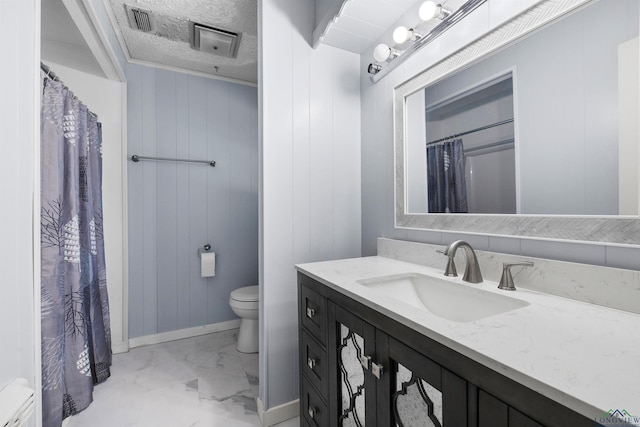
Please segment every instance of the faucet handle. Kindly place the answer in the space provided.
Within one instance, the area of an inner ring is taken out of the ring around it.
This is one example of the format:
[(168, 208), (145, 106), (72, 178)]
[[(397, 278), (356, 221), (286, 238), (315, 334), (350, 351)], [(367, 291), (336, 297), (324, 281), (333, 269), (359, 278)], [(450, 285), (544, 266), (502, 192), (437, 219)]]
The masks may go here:
[(514, 291), (516, 290), (511, 272), (511, 267), (516, 266), (533, 266), (535, 263), (528, 261), (522, 261), (524, 262), (510, 263), (503, 263), (503, 272), (499, 284), (498, 288), (500, 289)]

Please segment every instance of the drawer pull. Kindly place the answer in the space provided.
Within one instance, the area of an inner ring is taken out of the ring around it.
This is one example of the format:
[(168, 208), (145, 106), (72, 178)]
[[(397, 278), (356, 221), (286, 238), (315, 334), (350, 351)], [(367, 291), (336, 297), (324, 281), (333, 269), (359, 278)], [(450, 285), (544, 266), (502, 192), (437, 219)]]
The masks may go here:
[(371, 365), (371, 357), (362, 355), (361, 357), (360, 355), (360, 363), (364, 370), (365, 371), (369, 370)]
[(312, 308), (308, 307), (306, 309), (306, 314), (308, 318), (312, 319), (316, 314), (316, 310)]
[(371, 370), (372, 370), (372, 374), (378, 379), (380, 379), (383, 374), (383, 366), (381, 365), (376, 363), (372, 363)]
[(312, 358), (308, 357), (307, 362), (307, 364), (312, 371), (317, 364), (316, 360)]
[(318, 413), (317, 409), (310, 407), (308, 409), (309, 418), (314, 419), (316, 414)]

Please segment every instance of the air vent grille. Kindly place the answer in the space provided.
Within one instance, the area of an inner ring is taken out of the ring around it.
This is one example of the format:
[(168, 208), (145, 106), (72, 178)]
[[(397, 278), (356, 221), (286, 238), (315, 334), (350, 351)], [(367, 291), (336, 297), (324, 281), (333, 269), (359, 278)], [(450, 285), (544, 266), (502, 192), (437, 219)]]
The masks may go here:
[(241, 33), (237, 33), (218, 28), (211, 27), (201, 24), (191, 22), (191, 47), (196, 50), (214, 55), (232, 58), (236, 57), (241, 37)]
[(152, 32), (153, 28), (151, 19), (150, 12), (142, 9), (132, 7), (127, 5), (125, 6), (129, 20), (131, 28), (145, 32)]
[(135, 22), (138, 29), (145, 32), (151, 32), (151, 26), (150, 21), (149, 14), (145, 12), (138, 9), (133, 9), (132, 11), (134, 16)]

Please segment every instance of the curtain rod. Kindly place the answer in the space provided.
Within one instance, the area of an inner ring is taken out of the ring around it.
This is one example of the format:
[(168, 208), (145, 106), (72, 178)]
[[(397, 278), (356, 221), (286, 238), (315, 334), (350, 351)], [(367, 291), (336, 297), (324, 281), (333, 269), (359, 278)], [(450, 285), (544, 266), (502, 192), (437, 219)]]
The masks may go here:
[[(496, 142), (486, 144), (478, 146), (472, 148), (464, 149), (463, 151), (465, 155), (472, 156), (476, 155), (475, 152), (493, 149), (491, 152), (496, 151), (500, 151), (509, 148), (500, 148), (508, 145), (513, 145), (515, 141), (514, 138), (509, 138), (504, 140)], [(485, 154), (484, 152), (480, 154)]]
[(40, 66), (42, 71), (51, 79), (58, 82), (61, 82), (61, 80), (48, 66), (41, 62), (40, 61)]
[[(54, 81), (62, 83), (64, 86), (64, 82), (51, 70), (51, 68), (46, 65), (42, 62), (40, 62), (40, 66), (41, 70), (45, 73), (48, 78)], [(97, 114), (89, 110), (88, 109), (89, 114), (98, 119), (98, 118)], [(76, 98), (74, 94), (74, 98), (77, 99), (77, 96)]]
[(512, 118), (484, 126), (467, 131), (456, 134), (442, 138), (426, 143), (427, 146), (452, 139), (458, 137), (473, 133), (487, 129), (513, 122), (515, 120)]

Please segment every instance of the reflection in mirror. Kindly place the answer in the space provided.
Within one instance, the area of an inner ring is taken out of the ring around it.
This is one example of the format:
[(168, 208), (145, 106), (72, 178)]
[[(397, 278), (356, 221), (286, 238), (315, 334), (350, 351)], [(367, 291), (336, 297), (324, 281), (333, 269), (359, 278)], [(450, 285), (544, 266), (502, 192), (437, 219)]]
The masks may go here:
[(595, 3), (442, 80), (419, 90), (405, 98), (405, 213), (510, 213), (556, 215), (638, 215), (638, 25), (639, 3), (635, 1), (595, 2)]
[(410, 213), (517, 213), (514, 130), (513, 79), (510, 72), (475, 87), (451, 94), (448, 87), (455, 86), (450, 79), (458, 79), (461, 74), (429, 87), (410, 96), (407, 100), (407, 112), (422, 117), (412, 117), (407, 120), (411, 126), (406, 133), (407, 155), (407, 178), (412, 184), (407, 195), (408, 209)]

